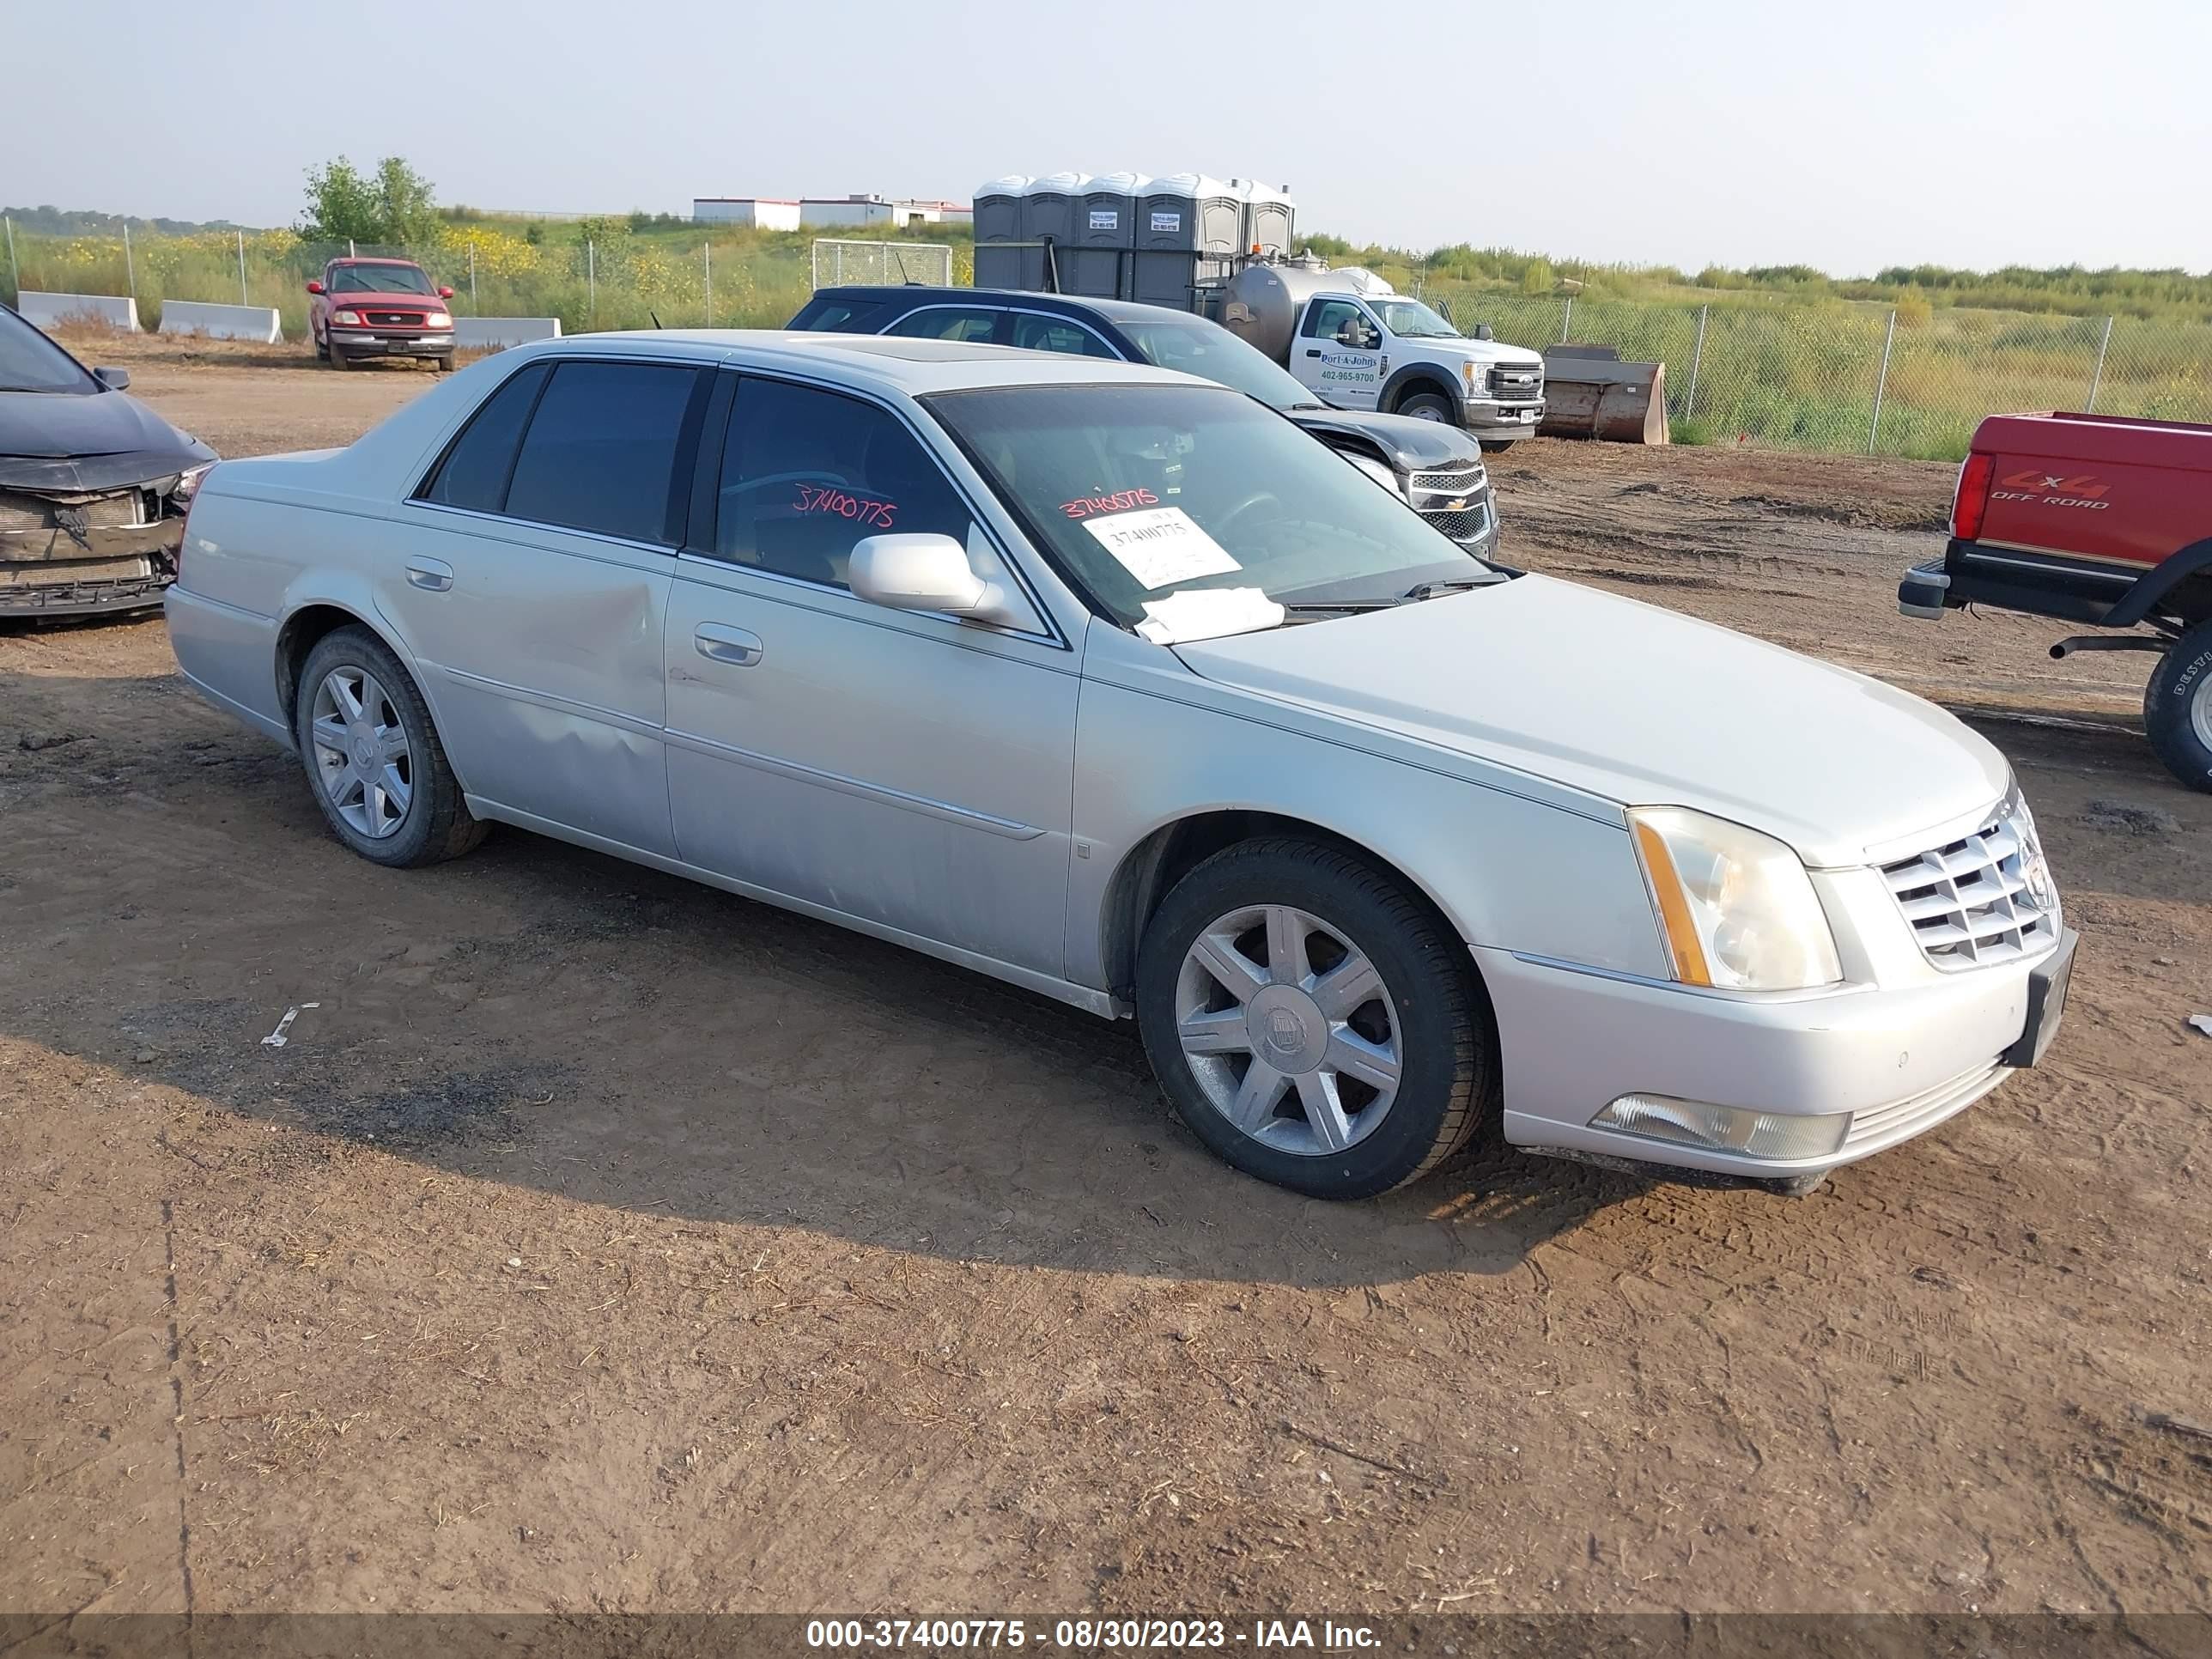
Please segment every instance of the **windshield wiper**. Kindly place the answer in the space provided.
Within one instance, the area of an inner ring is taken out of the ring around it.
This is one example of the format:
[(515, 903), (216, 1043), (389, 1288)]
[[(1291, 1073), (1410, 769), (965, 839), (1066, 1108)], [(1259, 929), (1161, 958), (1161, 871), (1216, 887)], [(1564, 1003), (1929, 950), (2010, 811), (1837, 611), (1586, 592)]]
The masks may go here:
[(1407, 591), (1402, 599), (1407, 601), (1418, 601), (1441, 596), (1447, 593), (1496, 584), (1506, 579), (1495, 572), (1487, 572), (1480, 576), (1425, 581)]

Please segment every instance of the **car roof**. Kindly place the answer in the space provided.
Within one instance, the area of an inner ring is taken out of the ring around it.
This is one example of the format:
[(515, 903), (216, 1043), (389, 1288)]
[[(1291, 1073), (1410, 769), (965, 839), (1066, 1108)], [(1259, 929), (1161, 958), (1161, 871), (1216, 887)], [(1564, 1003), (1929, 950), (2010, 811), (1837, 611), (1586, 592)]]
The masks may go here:
[(407, 256), (339, 256), (328, 260), (326, 264), (333, 265), (381, 264), (407, 265), (420, 268), (419, 262)]
[(1187, 324), (1204, 319), (1176, 308), (1133, 301), (1019, 289), (951, 288), (908, 283), (905, 285), (847, 285), (816, 290), (816, 300), (827, 295), (868, 299), (881, 303), (907, 301), (912, 309), (928, 305), (980, 302), (998, 305), (1018, 305), (1071, 313), (1086, 313), (1112, 321), (1150, 321)]
[(1213, 386), (1214, 383), (1182, 373), (1113, 360), (961, 342), (807, 331), (696, 329), (638, 331), (575, 335), (514, 349), (532, 357), (602, 355), (665, 355), (847, 378), (920, 396), (939, 392), (1023, 385), (1149, 384)]

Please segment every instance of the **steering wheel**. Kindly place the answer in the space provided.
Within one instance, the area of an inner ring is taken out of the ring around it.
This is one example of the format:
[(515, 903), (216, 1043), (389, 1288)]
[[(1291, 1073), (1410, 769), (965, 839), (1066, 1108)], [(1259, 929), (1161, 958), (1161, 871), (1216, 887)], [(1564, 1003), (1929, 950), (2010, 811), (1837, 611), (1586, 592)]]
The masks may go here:
[(1221, 515), (1218, 522), (1217, 539), (1227, 540), (1233, 532), (1233, 527), (1243, 515), (1264, 504), (1270, 504), (1279, 509), (1283, 506), (1279, 497), (1271, 490), (1261, 489), (1251, 493)]

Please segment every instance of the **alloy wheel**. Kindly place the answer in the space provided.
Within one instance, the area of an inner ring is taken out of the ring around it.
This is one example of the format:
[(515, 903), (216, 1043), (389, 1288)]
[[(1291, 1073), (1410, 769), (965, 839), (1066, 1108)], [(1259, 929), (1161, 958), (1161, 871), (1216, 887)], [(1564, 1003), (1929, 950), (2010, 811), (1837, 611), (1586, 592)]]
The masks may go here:
[(381, 840), (397, 832), (404, 822), (415, 795), (412, 750), (400, 711), (377, 678), (362, 667), (345, 664), (328, 672), (316, 690), (311, 714), (311, 734), (318, 777), (330, 803), (349, 826), (369, 838)]
[(1404, 1065), (1403, 1046), (1390, 994), (1373, 961), (1341, 932), (1310, 913), (1285, 905), (1247, 906), (1218, 918), (1200, 932), (1188, 949), (1178, 975), (1175, 1006), (1178, 1041), (1194, 1079), (1210, 1103), (1243, 1133), (1277, 1151), (1304, 1156), (1331, 1155), (1364, 1139), (1378, 1127), (1397, 1097)]

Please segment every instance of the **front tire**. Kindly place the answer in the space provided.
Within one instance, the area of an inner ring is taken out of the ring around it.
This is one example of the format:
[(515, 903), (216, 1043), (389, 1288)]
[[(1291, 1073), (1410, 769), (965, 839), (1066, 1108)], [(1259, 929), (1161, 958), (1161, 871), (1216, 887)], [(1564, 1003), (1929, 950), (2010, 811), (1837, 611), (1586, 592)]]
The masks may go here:
[(455, 368), (455, 357), (451, 353), (434, 359), (434, 364), (436, 371), (442, 374), (452, 373)]
[(1182, 1116), (1213, 1152), (1244, 1172), (1310, 1196), (1338, 1200), (1370, 1198), (1418, 1177), (1468, 1142), (1495, 1110), (1498, 1070), (1494, 1026), (1462, 947), (1425, 908), (1370, 866), (1334, 848), (1285, 837), (1242, 843), (1205, 860), (1175, 885), (1147, 927), (1139, 955), (1136, 1005), (1140, 1031), (1154, 1071)]
[(1500, 453), (1510, 449), (1516, 440), (1486, 439), (1479, 439), (1480, 447), (1485, 453)]
[(2212, 622), (2204, 622), (2186, 632), (2161, 656), (2146, 688), (2144, 707), (2146, 729), (2154, 750), (2177, 777), (2192, 789), (2212, 793)]
[(488, 827), (470, 814), (420, 691), (396, 655), (368, 628), (355, 625), (335, 629), (313, 646), (301, 672), (293, 728), (312, 792), (334, 835), (357, 855), (388, 867), (416, 867), (460, 856), (481, 842)]
[(1442, 394), (1432, 392), (1416, 392), (1401, 398), (1394, 412), (1401, 416), (1448, 424), (1456, 423), (1456, 412), (1449, 399)]

